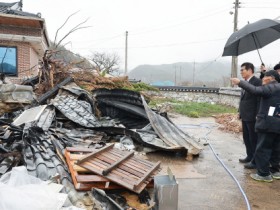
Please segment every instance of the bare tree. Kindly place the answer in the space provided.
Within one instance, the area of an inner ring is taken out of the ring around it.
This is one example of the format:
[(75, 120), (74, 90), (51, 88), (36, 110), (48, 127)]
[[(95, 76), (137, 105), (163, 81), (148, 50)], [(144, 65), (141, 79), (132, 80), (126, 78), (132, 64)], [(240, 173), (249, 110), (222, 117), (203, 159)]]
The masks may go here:
[(81, 22), (75, 26), (70, 30), (58, 41), (57, 40), (58, 35), (59, 31), (63, 28), (70, 19), (70, 18), (78, 13), (78, 11), (68, 16), (64, 23), (58, 28), (55, 35), (55, 39), (53, 44), (53, 48), (55, 49), (59, 47), (57, 46), (60, 46), (62, 42), (63, 41), (70, 35), (74, 32), (78, 30), (88, 28), (92, 26), (83, 26), (83, 24), (85, 24), (88, 20), (89, 18)]
[(116, 53), (108, 54), (110, 53), (104, 53), (96, 52), (92, 54), (91, 59), (91, 60), (94, 64), (95, 69), (102, 73), (110, 73), (117, 72), (119, 69), (120, 58), (119, 57)]

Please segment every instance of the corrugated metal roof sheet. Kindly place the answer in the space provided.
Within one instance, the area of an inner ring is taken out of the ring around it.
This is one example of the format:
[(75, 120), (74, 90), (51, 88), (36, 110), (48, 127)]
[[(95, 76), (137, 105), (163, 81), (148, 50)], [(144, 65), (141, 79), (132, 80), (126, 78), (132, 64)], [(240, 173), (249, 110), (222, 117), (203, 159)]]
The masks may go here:
[(157, 134), (165, 143), (171, 147), (185, 147), (188, 151), (189, 154), (199, 154), (199, 153), (203, 148), (203, 146), (194, 139), (180, 129), (175, 125), (167, 120), (167, 119), (156, 113), (151, 110), (148, 106), (143, 96), (142, 97), (143, 105), (144, 105), (147, 115), (154, 130)]

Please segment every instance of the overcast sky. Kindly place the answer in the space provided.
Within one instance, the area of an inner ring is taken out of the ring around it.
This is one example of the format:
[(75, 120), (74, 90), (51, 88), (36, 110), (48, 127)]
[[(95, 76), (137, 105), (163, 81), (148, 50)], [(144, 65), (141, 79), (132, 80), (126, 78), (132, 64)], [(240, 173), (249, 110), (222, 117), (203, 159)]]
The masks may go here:
[[(144, 64), (166, 64), (178, 62), (193, 62), (212, 61), (216, 59), (219, 61), (231, 61), (231, 57), (221, 57), (225, 43), (233, 31), (233, 20), (234, 16), (229, 13), (233, 10), (233, 0), (112, 0), (23, 0), (23, 10), (34, 13), (41, 13), (46, 22), (49, 38), (54, 40), (56, 30), (61, 26), (69, 15), (75, 12), (79, 11), (76, 15), (71, 18), (68, 23), (59, 34), (59, 38), (63, 37), (73, 26), (89, 18), (85, 26), (92, 26), (86, 29), (80, 30), (69, 36), (65, 42), (71, 41), (71, 44), (66, 45), (67, 48), (86, 57), (90, 55), (94, 51), (115, 53), (119, 54), (121, 61), (121, 67), (124, 68), (125, 43), (125, 31), (128, 31), (128, 71), (139, 65)], [(243, 0), (240, 5), (238, 21), (238, 29), (249, 23), (265, 18), (273, 19), (280, 16), (280, 0)], [(280, 61), (279, 46), (280, 48), (280, 41), (278, 40), (260, 50), (264, 62), (268, 65), (273, 65)], [(239, 63), (246, 61), (252, 61), (257, 67), (261, 64), (258, 58), (257, 50), (252, 52), (239, 56)], [(13, 2), (16, 0), (2, 0), (6, 2)]]

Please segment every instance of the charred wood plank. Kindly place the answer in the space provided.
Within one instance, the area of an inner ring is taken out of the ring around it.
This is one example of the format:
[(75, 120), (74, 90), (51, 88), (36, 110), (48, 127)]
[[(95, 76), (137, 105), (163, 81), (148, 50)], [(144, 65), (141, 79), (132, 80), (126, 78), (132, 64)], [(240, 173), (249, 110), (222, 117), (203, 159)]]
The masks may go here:
[(67, 78), (60, 83), (58, 84), (52, 89), (41, 96), (38, 100), (38, 104), (42, 104), (46, 102), (47, 100), (48, 99), (52, 97), (57, 94), (60, 88), (65, 85), (69, 83), (74, 81), (75, 80), (71, 77), (69, 77)]

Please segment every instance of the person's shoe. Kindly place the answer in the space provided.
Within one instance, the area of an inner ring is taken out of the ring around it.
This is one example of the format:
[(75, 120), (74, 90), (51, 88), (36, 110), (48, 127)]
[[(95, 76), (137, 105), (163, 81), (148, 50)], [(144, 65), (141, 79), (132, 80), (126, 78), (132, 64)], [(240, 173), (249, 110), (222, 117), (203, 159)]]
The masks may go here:
[(272, 182), (273, 180), (272, 176), (271, 175), (265, 176), (261, 176), (257, 174), (250, 174), (250, 177), (255, 180), (257, 181), (266, 182)]
[(271, 175), (273, 178), (274, 179), (280, 180), (280, 172), (273, 172), (275, 173), (271, 173)]
[(247, 163), (251, 161), (251, 159), (247, 157), (243, 159), (239, 159), (239, 162), (242, 163)]
[(255, 164), (251, 162), (247, 163), (245, 163), (244, 166), (244, 168), (249, 169), (256, 169), (256, 164)]

